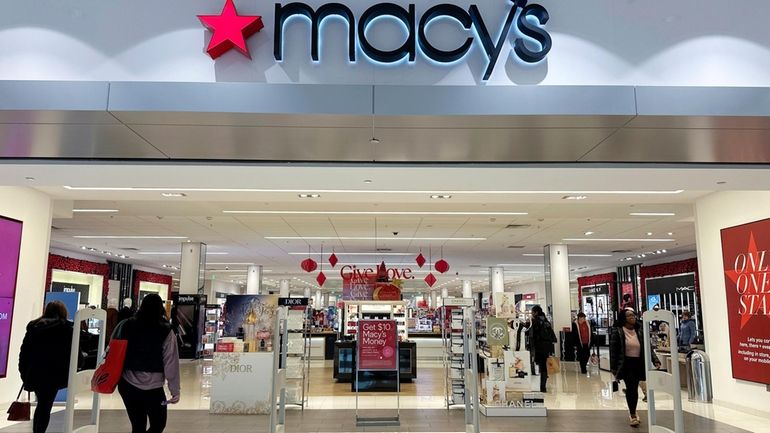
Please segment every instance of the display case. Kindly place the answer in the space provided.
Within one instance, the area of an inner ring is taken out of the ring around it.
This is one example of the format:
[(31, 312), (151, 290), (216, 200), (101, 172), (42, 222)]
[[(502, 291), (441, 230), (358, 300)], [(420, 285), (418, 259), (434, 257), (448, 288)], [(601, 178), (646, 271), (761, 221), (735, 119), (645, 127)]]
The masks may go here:
[(202, 355), (204, 359), (213, 359), (213, 355), (215, 350), (215, 345), (218, 339), (222, 337), (220, 325), (221, 307), (217, 304), (211, 304), (205, 306), (205, 314), (204, 333), (202, 337), (202, 342), (203, 348)]
[(361, 319), (386, 319), (395, 320), (397, 324), (398, 335), (400, 341), (406, 341), (408, 338), (408, 331), (406, 313), (406, 301), (345, 301), (343, 311), (344, 314), (342, 322), (344, 324), (342, 334), (350, 338), (354, 337), (358, 328), (358, 321)]

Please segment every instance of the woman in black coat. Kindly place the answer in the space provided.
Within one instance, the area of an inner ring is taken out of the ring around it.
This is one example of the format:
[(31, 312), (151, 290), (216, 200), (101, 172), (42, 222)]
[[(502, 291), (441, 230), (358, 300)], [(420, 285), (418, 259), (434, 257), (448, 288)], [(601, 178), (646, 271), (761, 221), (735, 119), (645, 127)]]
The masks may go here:
[(53, 301), (46, 306), (43, 316), (29, 323), (21, 348), (19, 359), (19, 369), (25, 390), (36, 393), (37, 401), (33, 422), (33, 433), (45, 433), (49, 423), (51, 410), (58, 390), (66, 388), (68, 383), (71, 344), (73, 332), (73, 324), (67, 320), (68, 313), (65, 305), (59, 301)]
[(635, 312), (631, 309), (625, 309), (620, 312), (616, 326), (612, 328), (610, 335), (611, 369), (616, 381), (624, 380), (626, 387), (626, 398), (629, 411), (630, 425), (636, 427), (640, 425), (640, 420), (636, 412), (638, 401), (638, 389), (641, 381), (646, 381), (645, 353), (649, 352), (652, 361), (656, 368), (660, 368), (660, 363), (654, 351), (644, 345), (643, 334)]
[(531, 325), (529, 329), (529, 350), (534, 353), (534, 360), (538, 367), (538, 371), (540, 376), (540, 392), (547, 392), (546, 386), (548, 377), (547, 364), (548, 357), (554, 353), (554, 343), (557, 341), (552, 327), (545, 314), (540, 306), (534, 306), (531, 311)]

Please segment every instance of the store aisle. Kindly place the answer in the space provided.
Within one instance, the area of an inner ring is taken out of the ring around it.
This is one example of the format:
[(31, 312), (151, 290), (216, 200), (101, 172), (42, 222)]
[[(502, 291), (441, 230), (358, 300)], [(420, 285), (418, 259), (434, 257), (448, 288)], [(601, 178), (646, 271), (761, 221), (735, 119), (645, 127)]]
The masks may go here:
[[(605, 432), (646, 431), (628, 429), (623, 394), (610, 392), (610, 373), (595, 371), (586, 375), (578, 375), (576, 365), (564, 363), (563, 371), (550, 379), (546, 402), (549, 412), (548, 419), (487, 419), (482, 416), (484, 431), (573, 432)], [(227, 432), (254, 431), (255, 425), (261, 428), (267, 423), (267, 417), (233, 416), (212, 416), (208, 414), (210, 361), (189, 362), (182, 363), (182, 399), (179, 405), (171, 406), (169, 433), (196, 431)], [(358, 431), (354, 424), (355, 394), (350, 392), (350, 384), (338, 384), (332, 381), (331, 367), (322, 362), (314, 362), (311, 368), (309, 406), (304, 412), (294, 409), (289, 410), (290, 421), (289, 432), (341, 431)], [(448, 411), (444, 409), (443, 390), (443, 369), (439, 363), (425, 362), (418, 365), (418, 380), (410, 384), (404, 384), (401, 399), (402, 414), (408, 422), (399, 431), (462, 431), (462, 410), (458, 408)], [(696, 404), (685, 400), (683, 405), (688, 417), (688, 431), (702, 431), (770, 433), (766, 419), (736, 411), (718, 405)], [(104, 432), (129, 431), (122, 403), (116, 394), (102, 397)], [(359, 407), (367, 410), (396, 408), (396, 401), (393, 395), (373, 393), (360, 395)], [(31, 432), (30, 423), (12, 423), (2, 420), (0, 427), (1, 432)], [(659, 407), (665, 410), (673, 408), (672, 399), (663, 397), (658, 399)], [(90, 401), (80, 397), (78, 406), (81, 410), (89, 407)], [(55, 420), (60, 420), (62, 408), (56, 408)], [(639, 409), (646, 412), (647, 404), (640, 402)], [(692, 426), (701, 426), (705, 430), (695, 430)]]

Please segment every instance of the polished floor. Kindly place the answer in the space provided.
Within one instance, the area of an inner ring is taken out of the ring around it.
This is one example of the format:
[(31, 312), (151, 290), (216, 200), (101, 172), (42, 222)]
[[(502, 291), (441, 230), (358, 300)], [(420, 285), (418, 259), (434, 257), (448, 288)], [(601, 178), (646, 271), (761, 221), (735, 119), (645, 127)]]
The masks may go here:
[[(303, 411), (296, 409), (288, 410), (286, 432), (419, 431), (446, 432), (465, 431), (463, 413), (459, 408), (446, 410), (443, 397), (444, 380), (441, 363), (419, 363), (417, 381), (403, 386), (400, 401), (402, 423), (400, 427), (356, 428), (355, 423), (356, 398), (348, 385), (333, 382), (331, 366), (319, 361), (310, 368), (310, 390), (307, 408)], [(574, 364), (564, 364), (564, 370), (550, 380), (546, 402), (548, 418), (481, 418), (481, 431), (511, 432), (646, 432), (646, 417), (640, 429), (628, 427), (623, 394), (610, 392), (610, 374), (597, 371), (584, 375), (577, 374)], [(181, 403), (170, 408), (168, 433), (210, 432), (233, 433), (266, 431), (268, 420), (267, 416), (214, 416), (208, 414), (210, 366), (204, 362), (186, 362), (182, 366), (183, 389)], [(683, 403), (687, 418), (687, 432), (770, 433), (770, 426), (767, 419), (726, 408), (718, 405), (689, 403), (686, 399)], [(130, 432), (121, 401), (116, 394), (102, 398), (102, 432)], [(364, 394), (357, 400), (363, 415), (370, 416), (377, 410), (392, 413), (396, 406), (396, 398), (388, 394)], [(0, 423), (0, 432), (31, 432), (30, 423), (12, 423), (4, 421)], [(663, 421), (671, 416), (672, 399), (657, 398)], [(63, 416), (59, 408), (48, 431), (60, 433)], [(85, 409), (90, 402), (82, 395), (78, 407)], [(646, 403), (639, 402), (639, 410), (646, 411)]]

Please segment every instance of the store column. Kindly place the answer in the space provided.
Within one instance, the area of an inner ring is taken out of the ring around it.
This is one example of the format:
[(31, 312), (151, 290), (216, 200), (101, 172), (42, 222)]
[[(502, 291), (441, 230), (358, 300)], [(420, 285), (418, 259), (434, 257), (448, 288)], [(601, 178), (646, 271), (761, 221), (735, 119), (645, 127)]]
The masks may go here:
[(498, 293), (504, 292), (504, 269), (501, 267), (491, 267), (489, 271), (490, 285), (491, 290), (493, 294)]
[[(559, 332), (563, 328), (571, 326), (571, 312), (569, 278), (568, 247), (565, 245), (558, 244), (544, 246), (545, 272), (545, 281), (547, 313), (550, 317), (554, 331), (558, 338)], [(555, 348), (558, 356), (561, 352), (561, 343)]]
[(430, 293), (430, 307), (435, 309), (436, 307), (437, 309), (437, 293), (435, 290), (431, 290)]
[[(705, 348), (710, 358), (714, 402), (741, 410), (748, 410), (766, 415), (770, 407), (770, 393), (761, 376), (768, 371), (768, 364), (763, 363), (769, 352), (766, 342), (770, 340), (770, 296), (767, 283), (770, 240), (767, 219), (770, 219), (770, 191), (727, 191), (710, 194), (695, 201), (695, 221), (699, 291), (701, 298), (704, 328)], [(765, 341), (747, 350), (750, 341)], [(672, 233), (671, 238), (678, 240), (680, 233)], [(755, 353), (753, 357), (745, 355), (746, 351)]]
[(322, 291), (317, 289), (316, 294), (314, 300), (314, 304), (317, 305), (316, 309), (320, 309), (324, 308), (323, 301)]
[(290, 291), (289, 280), (285, 279), (280, 281), (279, 297), (288, 298), (290, 295)]
[(465, 298), (472, 298), (472, 282), (468, 280), (463, 280), (462, 283), (462, 297)]
[[(449, 297), (449, 295), (448, 288), (442, 288), (441, 291), (441, 296), (442, 300)], [(442, 304), (443, 306), (443, 301)]]
[(261, 294), (262, 290), (263, 278), (263, 267), (260, 265), (250, 265), (247, 270), (247, 283), (246, 294), (252, 295), (256, 295)]
[(202, 294), (205, 280), (206, 250), (206, 243), (187, 242), (181, 244), (181, 262), (179, 294), (195, 295)]
[(311, 289), (309, 288), (305, 288), (303, 294), (305, 298), (311, 298)]
[(329, 294), (328, 292), (323, 294), (323, 300), (322, 302), (324, 306), (324, 308), (328, 308), (330, 305), (330, 292)]

